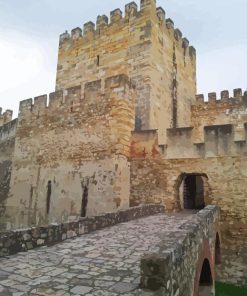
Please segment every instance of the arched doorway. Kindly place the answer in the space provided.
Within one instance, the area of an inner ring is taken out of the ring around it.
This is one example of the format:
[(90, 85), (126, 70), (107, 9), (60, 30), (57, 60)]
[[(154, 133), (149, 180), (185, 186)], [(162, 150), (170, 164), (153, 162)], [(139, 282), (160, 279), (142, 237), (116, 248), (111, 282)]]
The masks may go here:
[(205, 206), (205, 192), (203, 176), (198, 174), (184, 174), (182, 182), (180, 186), (179, 192), (180, 198), (181, 208), (184, 209), (203, 209)]
[(206, 257), (204, 260), (200, 276), (199, 285), (198, 296), (208, 296), (212, 295), (213, 283), (211, 270), (209, 261)]

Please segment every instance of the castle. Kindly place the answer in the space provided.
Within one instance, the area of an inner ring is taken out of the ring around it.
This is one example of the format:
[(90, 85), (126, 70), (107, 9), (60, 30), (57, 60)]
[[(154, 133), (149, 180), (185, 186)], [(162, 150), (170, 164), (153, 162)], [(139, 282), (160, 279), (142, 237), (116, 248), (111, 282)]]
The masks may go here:
[(124, 16), (120, 8), (111, 12), (109, 21), (106, 15), (98, 16), (96, 25), (91, 22), (84, 24), (83, 29), (77, 28), (60, 36), (57, 68), (56, 91), (48, 96), (44, 95), (20, 102), (18, 119), (12, 120), (12, 112), (8, 110), (0, 116), (0, 217), (1, 229), (7, 229), (71, 221), (81, 216), (93, 216), (143, 204), (154, 203), (165, 205), (166, 211), (178, 211), (184, 209), (199, 209), (210, 204), (217, 204), (221, 207), (222, 265), (218, 271), (219, 278), (241, 284), (247, 284), (245, 271), (247, 254), (247, 203), (246, 192), (247, 170), (247, 94), (236, 88), (230, 96), (229, 91), (222, 91), (221, 98), (217, 98), (215, 93), (210, 93), (205, 101), (203, 95), (196, 95), (196, 50), (175, 26), (172, 20), (166, 18), (165, 12), (161, 7), (157, 8), (155, 0), (141, 0), (140, 8), (133, 2), (126, 5)]

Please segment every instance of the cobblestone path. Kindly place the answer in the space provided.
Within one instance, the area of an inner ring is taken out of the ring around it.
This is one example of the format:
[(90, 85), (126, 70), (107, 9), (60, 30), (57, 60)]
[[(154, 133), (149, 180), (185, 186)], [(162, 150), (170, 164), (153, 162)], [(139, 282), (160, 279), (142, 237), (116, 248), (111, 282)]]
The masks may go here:
[(6, 258), (0, 258), (0, 296), (49, 295), (55, 296), (84, 295), (106, 296), (123, 295), (154, 295), (154, 293), (139, 289), (140, 277), (140, 259), (143, 254), (151, 252), (156, 252), (162, 235), (166, 234), (170, 236), (182, 224), (190, 219), (191, 215), (185, 214), (176, 214), (172, 215), (158, 215), (140, 219), (121, 224), (82, 236), (73, 240), (68, 240), (60, 244), (50, 247), (43, 247), (26, 253), (22, 253)]

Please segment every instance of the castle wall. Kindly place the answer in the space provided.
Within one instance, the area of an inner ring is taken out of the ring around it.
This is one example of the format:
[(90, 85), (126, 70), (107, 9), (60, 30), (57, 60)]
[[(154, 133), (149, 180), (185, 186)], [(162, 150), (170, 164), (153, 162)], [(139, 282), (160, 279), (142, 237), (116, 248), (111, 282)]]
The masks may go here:
[(179, 190), (182, 180), (181, 176), (185, 173), (190, 173), (203, 174), (207, 177), (208, 195), (205, 199), (206, 205), (213, 204), (220, 206), (221, 212), (221, 221), (220, 226), (222, 237), (222, 263), (218, 269), (218, 280), (236, 284), (247, 284), (245, 271), (247, 254), (247, 221), (246, 210), (247, 206), (246, 193), (247, 167), (247, 156), (233, 156), (202, 158), (166, 159), (157, 156), (154, 158), (147, 154), (146, 158), (137, 157), (131, 161), (131, 191), (130, 204), (133, 206), (146, 203), (157, 203), (165, 205), (166, 210), (170, 211), (177, 210), (181, 208), (179, 196)]
[(247, 94), (242, 95), (242, 91), (239, 89), (234, 90), (234, 96), (229, 99), (229, 92), (223, 91), (220, 100), (216, 100), (216, 94), (214, 93), (209, 94), (209, 100), (205, 102), (202, 95), (197, 96), (196, 104), (192, 105), (191, 118), (191, 126), (183, 128), (169, 129), (167, 131), (167, 141), (166, 158), (172, 159), (179, 158), (201, 158), (231, 156), (242, 156), (246, 155), (247, 149), (246, 141), (247, 137), (247, 113), (246, 109), (247, 105)]
[(203, 127), (213, 125), (234, 124), (234, 142), (242, 142), (246, 141), (244, 125), (247, 120), (247, 114), (246, 110), (247, 104), (247, 93), (242, 94), (242, 89), (235, 89), (233, 92), (233, 96), (230, 97), (228, 91), (222, 91), (220, 99), (217, 99), (216, 93), (208, 93), (208, 101), (204, 101), (204, 95), (197, 95), (196, 100), (196, 104), (192, 108), (191, 119), (192, 117), (192, 126), (195, 127), (193, 135), (195, 143), (204, 143), (203, 132)]
[(7, 203), (8, 221), (11, 227), (46, 224), (50, 222), (63, 222), (76, 217), (81, 216), (82, 200), (86, 187), (88, 191), (87, 215), (91, 216), (119, 209), (126, 209), (129, 205), (129, 197), (130, 171), (128, 158), (130, 138), (134, 125), (134, 105), (132, 85), (126, 76), (122, 75), (87, 83), (82, 91), (80, 86), (50, 94), (49, 103), (47, 107), (47, 96), (42, 96), (32, 99), (20, 102), (19, 120), (16, 137), (16, 142), (11, 183), (11, 193)]
[(195, 80), (196, 64), (196, 55), (193, 47), (189, 47), (189, 43), (186, 38), (182, 38), (182, 34), (178, 29), (174, 30), (174, 23), (169, 19), (165, 20), (165, 13), (162, 8), (156, 8), (156, 0), (146, 0), (141, 2), (140, 10), (137, 10), (137, 5), (133, 2), (125, 6), (125, 15), (118, 9), (111, 12), (111, 18), (109, 24), (106, 16), (98, 16), (96, 26), (91, 22), (84, 24), (83, 32), (80, 28), (75, 28), (70, 34), (66, 32), (60, 36), (60, 42), (58, 60), (56, 90), (63, 89), (77, 85), (83, 85), (88, 81), (100, 79), (104, 76), (109, 76), (124, 73), (134, 81), (136, 86), (136, 106), (135, 113), (136, 121), (135, 126), (136, 130), (159, 129), (159, 145), (166, 145), (166, 129), (173, 126), (184, 126), (190, 124), (190, 106), (194, 101), (196, 84)]
[[(13, 115), (11, 110), (11, 116), (7, 118), (9, 119), (7, 124), (5, 116), (4, 124), (0, 128), (0, 229), (4, 228), (4, 219), (3, 219), (5, 211), (5, 205), (6, 201), (9, 191), (10, 187), (10, 183), (12, 164), (12, 160), (14, 152), (15, 140), (15, 134), (16, 130), (17, 120), (9, 121)], [(1, 120), (1, 115), (0, 118)]]
[(191, 106), (195, 101), (196, 87), (196, 53), (194, 48), (190, 46), (187, 39), (182, 37), (182, 33), (179, 29), (175, 29), (173, 21), (165, 18), (165, 11), (161, 8), (157, 8), (158, 21), (156, 20), (152, 32), (152, 72), (151, 77), (152, 81), (151, 102), (151, 129), (158, 129), (158, 139), (159, 145), (167, 145), (166, 132), (166, 128), (190, 126), (191, 122), (190, 120)]

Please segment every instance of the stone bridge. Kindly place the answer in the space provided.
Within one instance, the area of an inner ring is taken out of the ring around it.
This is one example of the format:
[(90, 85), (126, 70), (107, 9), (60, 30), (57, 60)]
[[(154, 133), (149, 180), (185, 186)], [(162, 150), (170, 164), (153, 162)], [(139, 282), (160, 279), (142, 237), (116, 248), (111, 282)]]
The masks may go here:
[(0, 258), (0, 294), (5, 296), (12, 295), (18, 296), (25, 295), (57, 295), (61, 296), (78, 295), (96, 296), (133, 295), (167, 295), (180, 296), (214, 295), (215, 265), (220, 259), (219, 248), (219, 209), (214, 206), (209, 206), (199, 212), (185, 212), (170, 214), (162, 213), (133, 220), (67, 240), (52, 246), (46, 246), (13, 255)]

